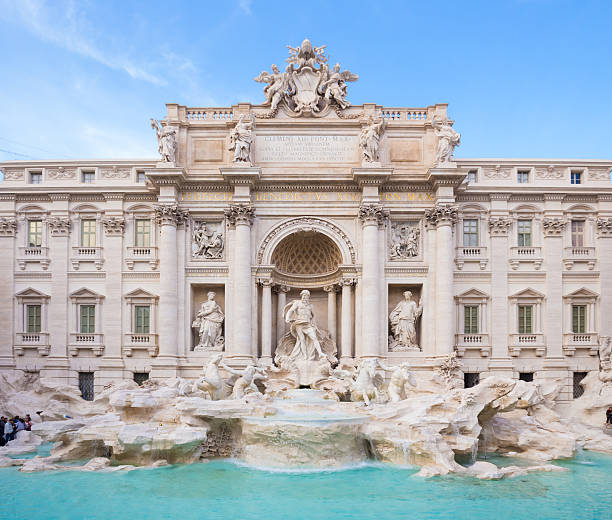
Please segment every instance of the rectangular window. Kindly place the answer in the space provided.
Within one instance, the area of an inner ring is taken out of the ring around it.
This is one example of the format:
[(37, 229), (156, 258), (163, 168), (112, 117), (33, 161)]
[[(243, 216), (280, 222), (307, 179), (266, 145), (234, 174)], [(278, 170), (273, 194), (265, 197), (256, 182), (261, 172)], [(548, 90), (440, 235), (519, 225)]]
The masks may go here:
[(471, 388), (479, 384), (479, 373), (464, 373), (464, 388)]
[(586, 305), (572, 305), (572, 332), (582, 334), (586, 333)]
[(81, 247), (96, 247), (96, 219), (82, 219), (81, 222)]
[(573, 398), (578, 398), (582, 396), (584, 392), (584, 388), (581, 384), (582, 380), (587, 376), (588, 372), (573, 372)]
[(477, 180), (477, 170), (469, 170), (467, 176), (467, 180), (468, 184), (471, 184), (476, 182)]
[(81, 179), (83, 183), (94, 183), (95, 179), (95, 171), (83, 171), (81, 175), (82, 175)]
[(42, 182), (42, 172), (30, 172), (29, 177), (31, 185), (32, 184), (41, 184)]
[(80, 305), (80, 312), (79, 333), (88, 333), (90, 334), (95, 333), (95, 305), (88, 304), (86, 305)]
[(463, 247), (478, 247), (478, 219), (463, 219)]
[(141, 385), (146, 381), (149, 380), (149, 373), (145, 372), (134, 372), (133, 377), (134, 381), (140, 386)]
[(41, 304), (34, 304), (32, 305), (26, 305), (26, 332), (31, 333), (37, 333), (41, 332)]
[(528, 373), (522, 372), (524, 373), (519, 373), (519, 380), (527, 382), (533, 382), (534, 377), (534, 373), (532, 372), (526, 372)]
[(93, 401), (94, 397), (94, 372), (79, 372), (79, 388), (81, 392), (82, 396), (84, 400)]
[(519, 247), (524, 247), (532, 245), (532, 221), (530, 220), (522, 219), (517, 221), (517, 231), (518, 235), (517, 238)]
[(582, 176), (582, 172), (580, 171), (572, 171), (571, 174), (571, 184), (581, 184)]
[(146, 177), (145, 172), (141, 171), (138, 171), (136, 174), (136, 182), (139, 183), (145, 183)]
[(528, 183), (529, 181), (529, 175), (530, 171), (528, 170), (519, 170), (517, 173), (517, 182), (520, 183)]
[(477, 305), (464, 305), (464, 334), (479, 334), (478, 325), (478, 313), (479, 309)]
[(533, 334), (533, 305), (518, 305), (518, 334)]
[(146, 247), (150, 246), (151, 223), (149, 219), (136, 219), (135, 224), (135, 247)]
[(134, 332), (142, 334), (149, 334), (150, 330), (150, 307), (147, 305), (135, 305), (135, 328)]
[(42, 220), (28, 220), (28, 247), (42, 247)]
[(581, 220), (571, 220), (571, 238), (573, 247), (584, 247), (584, 235), (585, 221)]

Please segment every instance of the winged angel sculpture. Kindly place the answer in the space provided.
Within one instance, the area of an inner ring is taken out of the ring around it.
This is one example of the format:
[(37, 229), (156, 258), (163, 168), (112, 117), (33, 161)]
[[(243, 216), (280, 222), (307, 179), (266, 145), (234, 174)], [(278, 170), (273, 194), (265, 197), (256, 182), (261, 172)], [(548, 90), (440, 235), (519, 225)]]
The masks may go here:
[(281, 103), (292, 113), (296, 115), (309, 114), (320, 114), (328, 107), (332, 106), (338, 110), (344, 110), (351, 105), (346, 99), (347, 93), (347, 82), (357, 81), (358, 75), (354, 74), (347, 70), (342, 71), (338, 62), (330, 72), (327, 58), (324, 54), (325, 46), (313, 47), (309, 40), (305, 38), (300, 47), (288, 46), (290, 55), (287, 60), (288, 66), (283, 74), (274, 63), (271, 68), (272, 72), (263, 71), (254, 79), (258, 82), (267, 83), (264, 92), (266, 99), (266, 104), (270, 106), (270, 115), (275, 115)]

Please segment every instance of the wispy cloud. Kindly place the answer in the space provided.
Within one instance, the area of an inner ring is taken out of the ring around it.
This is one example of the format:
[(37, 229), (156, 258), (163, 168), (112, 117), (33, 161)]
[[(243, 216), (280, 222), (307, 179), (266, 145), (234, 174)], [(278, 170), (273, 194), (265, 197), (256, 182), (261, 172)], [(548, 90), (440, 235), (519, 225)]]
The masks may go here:
[(252, 4), (252, 0), (239, 0), (239, 6), (243, 13), (247, 15), (249, 15), (252, 13), (251, 8)]

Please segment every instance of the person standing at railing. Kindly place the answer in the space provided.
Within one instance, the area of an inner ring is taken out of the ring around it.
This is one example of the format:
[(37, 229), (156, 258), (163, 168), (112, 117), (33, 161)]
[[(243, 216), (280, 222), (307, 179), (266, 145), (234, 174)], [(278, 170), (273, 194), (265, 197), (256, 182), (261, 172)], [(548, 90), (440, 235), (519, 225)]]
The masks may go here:
[(612, 406), (609, 406), (606, 412), (606, 425), (612, 425)]

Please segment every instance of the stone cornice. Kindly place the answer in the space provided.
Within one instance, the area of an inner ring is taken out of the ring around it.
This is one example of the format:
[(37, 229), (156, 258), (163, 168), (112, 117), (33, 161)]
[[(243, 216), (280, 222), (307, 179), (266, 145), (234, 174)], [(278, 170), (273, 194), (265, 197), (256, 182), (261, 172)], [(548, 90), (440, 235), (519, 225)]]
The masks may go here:
[(371, 168), (364, 167), (360, 168), (352, 168), (352, 175), (353, 179), (360, 187), (367, 186), (380, 186), (387, 182), (393, 173), (393, 169), (387, 168)]
[(488, 193), (487, 195), (490, 200), (506, 201), (510, 200), (512, 194), (508, 193), (503, 193), (495, 192), (493, 193)]
[(185, 172), (183, 168), (177, 167), (159, 167), (154, 169), (149, 169), (145, 171), (148, 180), (153, 185), (157, 187), (162, 186), (175, 186), (179, 188), (185, 183)]
[(261, 177), (261, 168), (251, 167), (230, 167), (226, 168), (220, 168), (220, 172), (226, 182), (233, 186), (245, 186), (254, 187)]
[(436, 167), (428, 169), (428, 181), (432, 184), (435, 189), (441, 186), (447, 186), (458, 187), (466, 177), (467, 173), (455, 167), (445, 168)]

